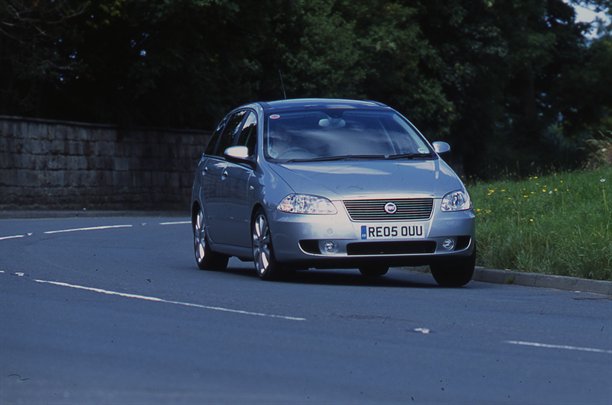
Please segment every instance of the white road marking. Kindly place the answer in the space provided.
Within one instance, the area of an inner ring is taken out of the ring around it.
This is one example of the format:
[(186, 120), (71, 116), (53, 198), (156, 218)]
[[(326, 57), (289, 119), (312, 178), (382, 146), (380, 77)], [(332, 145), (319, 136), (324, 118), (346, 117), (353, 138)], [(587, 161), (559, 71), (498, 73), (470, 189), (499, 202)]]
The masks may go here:
[(27, 235), (12, 235), (14, 236), (10, 236), (0, 237), (0, 241), (3, 240), (16, 239), (25, 237)]
[(187, 224), (191, 224), (191, 221), (176, 221), (174, 222), (161, 222), (160, 225), (174, 225)]
[(94, 292), (102, 294), (117, 296), (128, 298), (176, 305), (203, 309), (224, 312), (253, 316), (275, 318), (294, 321), (305, 321), (306, 318), (288, 316), (245, 311), (220, 307), (210, 306), (184, 302), (167, 300), (155, 297), (124, 293), (106, 290), (102, 289), (71, 284), (60, 282), (36, 279), (34, 281), (38, 283), (49, 284), (57, 286), (64, 287)]
[[(123, 228), (130, 228), (134, 225), (129, 225), (118, 225), (102, 226), (79, 228), (75, 228), (49, 231), (45, 231), (44, 234), (52, 234), (73, 232), (88, 231)], [(32, 233), (26, 233), (28, 234), (15, 235), (0, 237), (0, 241), (5, 240), (16, 239), (23, 238), (27, 236), (32, 236)], [(165, 226), (170, 225), (178, 225), (191, 224), (191, 221), (175, 221), (171, 222), (162, 222), (159, 224)], [(146, 226), (148, 223), (142, 223), (141, 226)]]
[(554, 349), (589, 352), (607, 354), (612, 354), (612, 350), (608, 350), (595, 348), (584, 347), (580, 347), (565, 345), (559, 345), (540, 343), (536, 342), (518, 341), (505, 341), (505, 343), (515, 345), (535, 347), (541, 348)]
[(102, 230), (108, 229), (123, 228), (130, 228), (134, 226), (132, 225), (112, 225), (108, 226), (99, 226), (95, 227), (79, 228), (67, 229), (50, 231), (46, 231), (43, 233), (48, 234), (64, 233), (71, 232), (85, 231)]

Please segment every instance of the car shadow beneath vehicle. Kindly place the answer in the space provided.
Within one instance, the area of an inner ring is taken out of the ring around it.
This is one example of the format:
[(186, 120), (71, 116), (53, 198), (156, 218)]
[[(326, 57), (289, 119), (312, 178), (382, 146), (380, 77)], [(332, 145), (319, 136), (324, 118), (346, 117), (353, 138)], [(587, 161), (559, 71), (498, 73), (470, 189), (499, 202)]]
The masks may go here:
[[(439, 288), (433, 279), (429, 280), (432, 276), (425, 273), (415, 272), (393, 268), (385, 276), (375, 277), (366, 277), (360, 274), (357, 269), (317, 269), (288, 271), (283, 274), (273, 282), (284, 283), (300, 284), (323, 285), (334, 285), (360, 287), (385, 287), (408, 288)], [(226, 272), (236, 275), (252, 278), (259, 278), (253, 268), (248, 267), (229, 265)]]

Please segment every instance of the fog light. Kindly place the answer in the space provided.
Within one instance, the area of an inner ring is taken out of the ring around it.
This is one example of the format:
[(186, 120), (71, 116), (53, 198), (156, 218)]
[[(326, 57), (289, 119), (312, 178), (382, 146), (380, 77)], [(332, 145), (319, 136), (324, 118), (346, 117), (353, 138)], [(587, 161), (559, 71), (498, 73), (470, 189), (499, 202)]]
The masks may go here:
[(455, 246), (455, 242), (454, 239), (448, 238), (449, 239), (445, 239), (442, 243), (443, 248), (449, 251), (453, 250)]
[(338, 248), (337, 244), (333, 241), (324, 241), (320, 242), (320, 248), (322, 253), (327, 254), (334, 254), (338, 252)]

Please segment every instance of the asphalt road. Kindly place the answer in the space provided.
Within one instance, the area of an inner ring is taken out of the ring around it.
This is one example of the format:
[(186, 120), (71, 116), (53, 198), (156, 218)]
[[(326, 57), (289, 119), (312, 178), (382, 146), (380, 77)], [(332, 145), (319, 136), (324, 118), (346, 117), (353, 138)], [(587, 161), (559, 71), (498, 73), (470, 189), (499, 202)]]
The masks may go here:
[(182, 218), (126, 217), (54, 219), (0, 220), (0, 404), (73, 403), (78, 404), (233, 403), (301, 403), (612, 404), (612, 301), (601, 295), (475, 282), (462, 289), (439, 289), (429, 274), (393, 269), (379, 281), (364, 280), (356, 270), (308, 271), (281, 282), (260, 282), (250, 264), (232, 260), (226, 272), (198, 271), (192, 254), (190, 225)]

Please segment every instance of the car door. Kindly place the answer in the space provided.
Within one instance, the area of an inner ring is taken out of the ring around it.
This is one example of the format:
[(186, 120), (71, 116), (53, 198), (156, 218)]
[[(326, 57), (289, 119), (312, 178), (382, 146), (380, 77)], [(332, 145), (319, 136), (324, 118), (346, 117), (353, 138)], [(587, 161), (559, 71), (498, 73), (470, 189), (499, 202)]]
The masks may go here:
[[(253, 168), (247, 164), (228, 162), (225, 171), (225, 176), (222, 180), (223, 198), (225, 204), (224, 213), (224, 231), (219, 233), (219, 243), (244, 247), (251, 247), (251, 235), (250, 231), (251, 211), (253, 204), (254, 185), (250, 183), (255, 181)], [(233, 146), (246, 146), (249, 150), (249, 156), (255, 158), (258, 126), (257, 115), (254, 111), (248, 111), (240, 131), (237, 135)]]
[(224, 120), (225, 123), (217, 139), (213, 138), (210, 142), (217, 141), (207, 149), (207, 159), (201, 166), (202, 201), (207, 229), (207, 234), (211, 242), (216, 243), (225, 243), (221, 241), (227, 240), (225, 229), (228, 214), (225, 200), (228, 193), (226, 185), (226, 179), (228, 174), (227, 169), (228, 163), (223, 156), (223, 151), (233, 144), (236, 135), (239, 131), (243, 120), (246, 114), (246, 110), (239, 110), (228, 115)]

